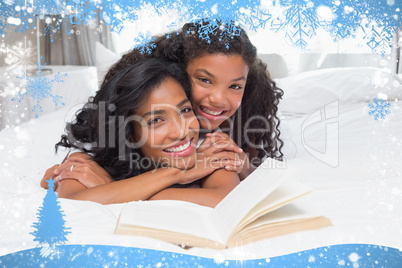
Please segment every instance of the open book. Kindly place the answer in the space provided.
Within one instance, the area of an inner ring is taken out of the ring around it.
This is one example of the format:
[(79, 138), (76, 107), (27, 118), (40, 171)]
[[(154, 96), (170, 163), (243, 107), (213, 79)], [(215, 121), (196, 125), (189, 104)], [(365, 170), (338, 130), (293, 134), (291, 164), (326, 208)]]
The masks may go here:
[(330, 219), (308, 212), (308, 208), (302, 206), (295, 200), (311, 192), (311, 189), (291, 179), (296, 173), (289, 166), (283, 169), (271, 169), (268, 167), (280, 167), (274, 159), (267, 159), (260, 166), (225, 197), (215, 208), (211, 208), (183, 201), (162, 200), (126, 203), (123, 208), (114, 234), (146, 236), (174, 243), (183, 246), (189, 246), (219, 248), (233, 247), (276, 236), (299, 231), (321, 228), (331, 225)]

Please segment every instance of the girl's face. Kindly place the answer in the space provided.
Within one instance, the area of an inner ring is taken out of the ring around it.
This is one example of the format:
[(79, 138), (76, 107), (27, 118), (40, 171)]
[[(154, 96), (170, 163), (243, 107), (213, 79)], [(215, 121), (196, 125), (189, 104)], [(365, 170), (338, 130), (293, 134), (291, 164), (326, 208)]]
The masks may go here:
[(243, 58), (239, 55), (209, 54), (191, 60), (188, 64), (186, 69), (192, 81), (192, 88), (193, 108), (195, 113), (200, 121), (201, 128), (214, 130), (222, 124), (225, 120), (233, 115), (241, 104), (247, 77), (249, 69)]
[(186, 95), (182, 87), (178, 82), (171, 78), (166, 78), (160, 85), (153, 89), (146, 102), (137, 110), (136, 115), (139, 116), (139, 120), (135, 120), (135, 133), (134, 140), (139, 143), (142, 154), (152, 160), (158, 165), (174, 167), (181, 169), (191, 168), (195, 163), (196, 145), (198, 141), (199, 124), (193, 112), (191, 104)]

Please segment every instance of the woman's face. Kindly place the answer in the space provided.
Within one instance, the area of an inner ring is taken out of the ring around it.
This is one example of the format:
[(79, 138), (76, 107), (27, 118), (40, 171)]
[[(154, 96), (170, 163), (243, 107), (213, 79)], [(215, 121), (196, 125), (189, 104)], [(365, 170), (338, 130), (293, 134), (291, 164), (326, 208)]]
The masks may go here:
[(193, 109), (199, 120), (202, 128), (213, 130), (222, 124), (225, 120), (233, 115), (240, 106), (242, 99), (249, 69), (243, 58), (239, 55), (209, 54), (194, 59), (189, 62), (186, 69), (191, 79), (192, 87)]
[(166, 78), (160, 85), (153, 89), (146, 102), (137, 110), (136, 114), (140, 119), (135, 121), (135, 141), (139, 142), (142, 154), (152, 160), (158, 165), (174, 167), (181, 169), (191, 168), (195, 163), (196, 145), (198, 141), (199, 124), (193, 112), (191, 104), (186, 95), (182, 87), (178, 82), (171, 78)]

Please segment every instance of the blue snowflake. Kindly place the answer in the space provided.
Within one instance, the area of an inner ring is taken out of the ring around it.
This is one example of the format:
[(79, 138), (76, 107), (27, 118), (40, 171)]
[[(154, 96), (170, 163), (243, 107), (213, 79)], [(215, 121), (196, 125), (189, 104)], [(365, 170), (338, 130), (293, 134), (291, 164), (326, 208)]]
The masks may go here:
[(256, 30), (263, 28), (263, 30), (270, 21), (271, 23), (274, 16), (269, 9), (256, 8), (252, 13), (248, 15), (246, 14), (242, 14), (239, 18), (239, 23), (240, 23), (244, 26), (248, 25), (248, 29), (254, 31), (258, 31)]
[(390, 109), (389, 109), (391, 105), (389, 102), (385, 102), (384, 100), (379, 100), (376, 98), (374, 98), (372, 103), (369, 103), (368, 106), (370, 109), (368, 113), (369, 115), (374, 117), (375, 120), (381, 119), (385, 119), (386, 115), (390, 114)]
[(157, 46), (155, 42), (156, 40), (156, 38), (149, 33), (151, 32), (147, 32), (143, 33), (139, 33), (139, 35), (135, 38), (134, 39), (135, 44), (134, 48), (139, 50), (140, 52), (140, 54), (151, 54), (153, 51)]
[(228, 20), (227, 19), (226, 23), (221, 24), (220, 28), (221, 30), (219, 34), (219, 41), (223, 42), (226, 44), (226, 48), (229, 49), (229, 42), (231, 38), (232, 40), (234, 36), (240, 36), (241, 28), (237, 26), (232, 22)]
[(48, 36), (49, 40), (52, 42), (54, 42), (54, 34), (61, 28), (61, 24), (62, 20), (53, 20), (53, 18), (51, 17), (46, 17), (45, 19), (46, 25), (44, 31), (44, 36)]
[[(292, 45), (302, 49), (308, 49), (310, 39), (315, 36), (318, 28), (327, 30), (335, 41), (346, 38), (350, 38), (363, 31), (366, 45), (374, 52), (384, 55), (389, 49), (391, 37), (401, 25), (402, 0), (366, 0), (362, 1), (348, 0), (282, 0), (268, 1), (252, 0), (223, 0), (219, 1), (193, 0), (183, 0), (179, 1), (165, 0), (160, 1), (152, 0), (132, 1), (124, 0), (102, 1), (97, 0), (89, 1), (68, 0), (62, 1), (44, 0), (36, 1), (34, 5), (30, 1), (14, 0), (0, 2), (0, 33), (4, 38), (9, 24), (14, 24), (17, 31), (23, 32), (34, 27), (39, 14), (59, 14), (65, 30), (68, 34), (75, 24), (88, 24), (95, 20), (100, 18), (101, 22), (110, 27), (112, 31), (119, 33), (127, 22), (136, 21), (144, 11), (160, 16), (171, 10), (177, 11), (178, 17), (177, 23), (193, 22), (202, 18), (216, 19), (225, 22), (230, 19), (236, 22), (241, 26), (253, 30), (264, 28), (284, 33), (285, 37)], [(330, 14), (329, 18), (321, 18), (317, 12), (320, 7), (324, 7)], [(62, 29), (58, 26), (53, 28), (53, 24), (46, 29), (48, 34)], [(228, 32), (223, 32), (222, 41), (227, 43), (231, 36)], [(203, 37), (207, 31), (211, 32), (214, 28), (204, 28), (200, 33)], [(144, 47), (144, 54), (150, 51)], [(371, 25), (376, 26), (373, 30)]]
[(196, 20), (195, 22), (199, 27), (190, 27), (187, 32), (187, 34), (198, 34), (200, 38), (204, 40), (210, 44), (211, 40), (210, 41), (211, 36), (217, 36), (219, 41), (225, 43), (227, 50), (229, 47), (229, 41), (235, 36), (240, 36), (241, 29), (236, 23), (229, 19), (222, 20), (218, 19), (208, 20), (204, 20)]
[(24, 71), (22, 76), (17, 76), (17, 78), (22, 79), (26, 79), (26, 90), (24, 93), (18, 92), (16, 97), (12, 98), (12, 101), (17, 100), (21, 102), (26, 95), (28, 95), (33, 98), (36, 102), (32, 111), (35, 112), (35, 116), (38, 117), (38, 113), (42, 112), (42, 108), (39, 103), (46, 98), (51, 97), (56, 106), (59, 104), (64, 105), (61, 99), (62, 97), (58, 95), (52, 95), (52, 87), (54, 82), (63, 82), (62, 78), (68, 75), (66, 74), (62, 74), (59, 72), (55, 75), (54, 79), (50, 79), (47, 77), (42, 75), (42, 70), (45, 68), (46, 64), (41, 66), (37, 62), (37, 67), (39, 71), (37, 76), (28, 77)]
[(307, 39), (311, 39), (316, 34), (316, 30), (322, 26), (320, 21), (318, 17), (313, 3), (302, 0), (293, 0), (290, 5), (283, 7), (281, 15), (272, 21), (271, 29), (284, 32), (286, 38), (290, 41), (293, 46), (303, 49), (306, 49), (308, 44)]
[(379, 29), (373, 25), (372, 25), (370, 30), (365, 33), (365, 35), (363, 39), (367, 39), (366, 45), (374, 52), (376, 52), (384, 56), (389, 48), (391, 47), (392, 34), (390, 34), (390, 31), (384, 28), (380, 29)]

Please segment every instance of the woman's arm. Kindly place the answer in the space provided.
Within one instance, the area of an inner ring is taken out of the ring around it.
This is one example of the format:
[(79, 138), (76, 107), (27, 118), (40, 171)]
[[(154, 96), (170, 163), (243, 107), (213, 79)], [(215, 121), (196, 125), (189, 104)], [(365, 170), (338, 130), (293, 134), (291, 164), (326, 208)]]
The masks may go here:
[(202, 188), (171, 188), (165, 189), (152, 196), (149, 200), (181, 200), (199, 204), (205, 206), (214, 207), (232, 190), (237, 186), (240, 182), (239, 178), (236, 172), (221, 169), (216, 171), (203, 180), (201, 184)]
[(59, 182), (58, 193), (58, 197), (80, 200), (87, 200), (97, 202), (103, 204), (120, 203), (147, 199), (156, 193), (164, 189), (177, 182), (180, 177), (182, 172), (180, 170), (173, 168), (163, 168), (152, 171), (134, 177), (97, 186), (91, 188), (87, 188), (77, 180), (73, 179), (65, 179)]
[[(58, 174), (59, 184), (58, 196), (64, 198), (95, 201), (103, 204), (118, 203), (141, 200), (145, 200), (164, 189), (174, 184), (187, 184), (205, 177), (209, 175), (217, 169), (223, 168), (228, 162), (224, 156), (228, 153), (222, 152), (222, 158), (209, 158), (199, 157), (195, 166), (187, 170), (181, 170), (174, 168), (160, 168), (156, 170), (147, 172), (137, 176), (123, 180), (118, 181), (106, 182), (100, 174), (105, 173), (104, 169), (98, 165), (92, 160), (86, 159), (85, 161), (81, 158), (73, 161), (74, 156), (72, 156), (63, 164), (58, 168), (63, 170)], [(85, 168), (81, 165), (86, 162)], [(76, 159), (82, 156), (75, 156)]]
[[(40, 183), (40, 187), (47, 189), (47, 182), (51, 177), (56, 180), (58, 180), (54, 183), (55, 191), (58, 187), (58, 181), (63, 178), (74, 178), (80, 181), (85, 180), (87, 184), (84, 186), (90, 187), (111, 182), (112, 180), (111, 176), (101, 167), (94, 161), (92, 156), (86, 153), (80, 152), (76, 152), (71, 154), (69, 152), (64, 159), (61, 164), (55, 165), (47, 170), (45, 174)], [(73, 169), (71, 167), (74, 165)]]

